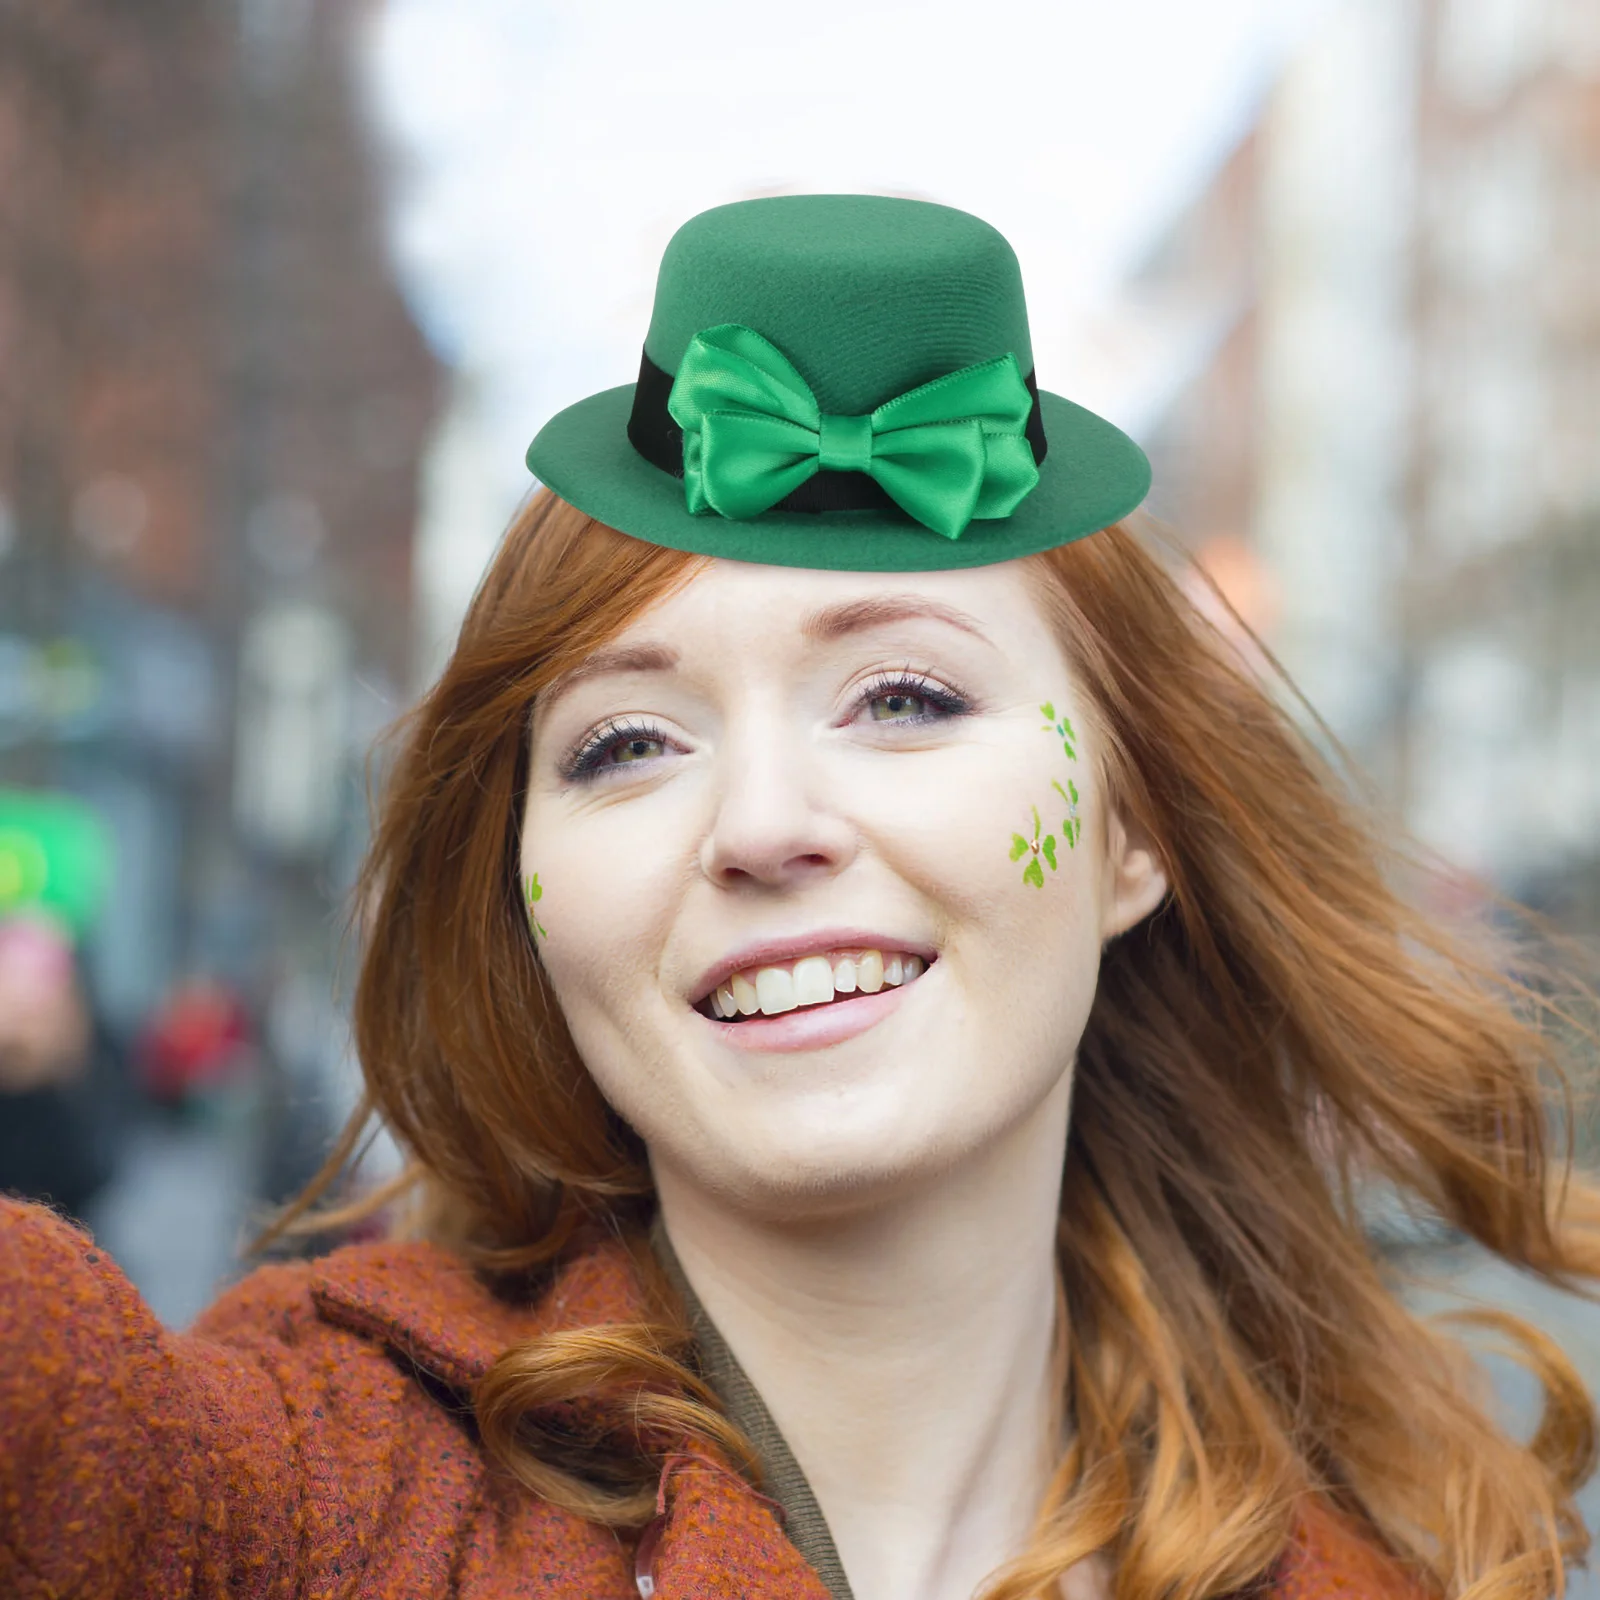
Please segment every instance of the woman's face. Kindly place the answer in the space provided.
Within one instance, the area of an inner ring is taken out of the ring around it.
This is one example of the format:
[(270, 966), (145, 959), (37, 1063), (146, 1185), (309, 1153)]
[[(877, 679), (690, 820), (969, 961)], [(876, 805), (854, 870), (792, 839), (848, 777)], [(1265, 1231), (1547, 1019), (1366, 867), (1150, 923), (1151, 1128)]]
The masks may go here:
[(521, 861), (534, 939), (578, 1049), (605, 1095), (648, 1144), (653, 1162), (737, 1205), (786, 1215), (869, 1202), (959, 1165), (1050, 1105), (1063, 1105), (1104, 942), (1154, 908), (1166, 886), (1152, 857), (1108, 810), (1086, 701), (1015, 562), (958, 572), (883, 574), (786, 569), (715, 560), (542, 697), (535, 713)]

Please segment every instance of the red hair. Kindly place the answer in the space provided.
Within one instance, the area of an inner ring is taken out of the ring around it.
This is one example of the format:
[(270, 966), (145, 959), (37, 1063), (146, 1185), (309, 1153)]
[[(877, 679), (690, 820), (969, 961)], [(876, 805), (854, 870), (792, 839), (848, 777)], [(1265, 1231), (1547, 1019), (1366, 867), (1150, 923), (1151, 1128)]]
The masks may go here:
[[(1559, 1072), (1546, 999), (1411, 907), (1392, 887), (1398, 862), (1309, 741), (1132, 532), (1120, 525), (1025, 560), (1030, 579), (1099, 723), (1108, 794), (1154, 838), (1172, 883), (1166, 904), (1108, 948), (1077, 1062), (1058, 1251), (1066, 1315), (1064, 1398), (1071, 1436), (1027, 1554), (992, 1583), (990, 1600), (1045, 1595), (1075, 1561), (1100, 1550), (1114, 1566), (1120, 1599), (1226, 1595), (1268, 1574), (1308, 1493), (1331, 1500), (1431, 1588), (1484, 1600), (1549, 1594), (1588, 1542), (1572, 1498), (1596, 1456), (1592, 1403), (1567, 1359), (1513, 1317), (1485, 1314), (1544, 1382), (1545, 1413), (1527, 1446), (1506, 1436), (1478, 1406), (1471, 1365), (1458, 1343), (1406, 1311), (1365, 1239), (1354, 1198), (1360, 1177), (1378, 1173), (1506, 1260), (1565, 1286), (1600, 1274), (1596, 1199), (1549, 1152), (1541, 1078)], [(517, 870), (529, 709), (545, 686), (693, 574), (703, 560), (616, 534), (544, 491), (518, 516), (480, 589), (443, 676), (403, 725), (363, 879), (366, 940), (354, 1018), (367, 1098), (301, 1210), (328, 1186), (376, 1111), (413, 1158), (400, 1184), (422, 1198), (415, 1225), (488, 1270), (541, 1272), (597, 1227), (631, 1240), (661, 1309), (660, 1324), (553, 1336), (504, 1353), (475, 1398), (485, 1447), (540, 1495), (622, 1528), (647, 1519), (659, 1465), (623, 1414), (745, 1456), (745, 1445), (689, 1370), (681, 1318), (641, 1242), (654, 1202), (642, 1144), (605, 1104), (574, 1048), (529, 939)], [(533, 1435), (528, 1418), (554, 1397), (612, 1401), (617, 1425), (580, 1441)]]

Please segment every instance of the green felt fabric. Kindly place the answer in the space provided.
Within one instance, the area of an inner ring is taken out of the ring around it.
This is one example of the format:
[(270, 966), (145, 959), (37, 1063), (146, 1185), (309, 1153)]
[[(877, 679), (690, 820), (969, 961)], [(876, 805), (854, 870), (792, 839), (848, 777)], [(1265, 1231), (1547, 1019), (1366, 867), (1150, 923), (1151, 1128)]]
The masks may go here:
[(722, 322), (744, 324), (775, 344), (804, 376), (824, 413), (859, 415), (937, 376), (1013, 352), (1024, 375), (1034, 366), (1019, 266), (1010, 245), (995, 228), (968, 213), (927, 202), (869, 196), (801, 195), (724, 205), (692, 218), (671, 238), (662, 261), (645, 351), (664, 371), (675, 372), (692, 337)]
[[(973, 216), (927, 202), (851, 195), (776, 197), (720, 207), (689, 220), (664, 253), (645, 351), (658, 367), (674, 374), (695, 335), (734, 322), (768, 339), (804, 378), (823, 413), (841, 418), (862, 415), (924, 383), (1012, 353), (1024, 374), (1034, 366), (1020, 275), (1014, 252), (997, 230)], [(687, 510), (684, 481), (642, 458), (627, 436), (632, 384), (590, 396), (561, 412), (540, 431), (527, 452), (527, 465), (553, 492), (606, 525), (649, 542), (711, 556), (795, 567), (901, 571), (980, 566), (1040, 551), (1092, 533), (1134, 510), (1149, 490), (1150, 468), (1140, 448), (1112, 424), (1054, 393), (1040, 391), (1040, 413), (1048, 446), (1036, 486), (1003, 518), (973, 520), (955, 537), (945, 537), (897, 509), (813, 512), (773, 509), (743, 519)]]

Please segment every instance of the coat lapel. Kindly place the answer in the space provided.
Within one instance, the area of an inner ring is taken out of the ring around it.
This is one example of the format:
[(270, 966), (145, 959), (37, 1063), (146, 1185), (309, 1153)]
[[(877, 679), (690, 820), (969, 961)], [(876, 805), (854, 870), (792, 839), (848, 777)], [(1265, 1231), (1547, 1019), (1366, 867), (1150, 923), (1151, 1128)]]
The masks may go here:
[(321, 1315), (330, 1322), (377, 1340), (452, 1387), (470, 1388), (485, 1375), (497, 1357), (511, 1345), (545, 1332), (632, 1320), (641, 1315), (641, 1291), (627, 1253), (620, 1245), (603, 1244), (567, 1262), (535, 1304), (519, 1303), (500, 1298), (457, 1255), (425, 1241), (359, 1245), (330, 1255), (312, 1272), (311, 1293)]
[(831, 1600), (826, 1586), (786, 1536), (771, 1502), (758, 1495), (743, 1478), (723, 1463), (699, 1456), (676, 1456), (668, 1462), (661, 1493), (669, 1509), (652, 1560), (653, 1593), (660, 1600), (692, 1597), (696, 1600)]
[[(311, 1294), (324, 1320), (382, 1343), (452, 1389), (469, 1392), (508, 1346), (546, 1332), (633, 1320), (643, 1314), (643, 1296), (631, 1259), (621, 1246), (605, 1243), (566, 1263), (537, 1303), (520, 1305), (501, 1299), (455, 1255), (423, 1241), (361, 1245), (335, 1253), (316, 1265), (311, 1281)], [(828, 1590), (788, 1539), (772, 1506), (727, 1464), (708, 1456), (675, 1455), (666, 1464), (661, 1487), (662, 1522), (651, 1538), (646, 1575), (659, 1600), (827, 1600)]]

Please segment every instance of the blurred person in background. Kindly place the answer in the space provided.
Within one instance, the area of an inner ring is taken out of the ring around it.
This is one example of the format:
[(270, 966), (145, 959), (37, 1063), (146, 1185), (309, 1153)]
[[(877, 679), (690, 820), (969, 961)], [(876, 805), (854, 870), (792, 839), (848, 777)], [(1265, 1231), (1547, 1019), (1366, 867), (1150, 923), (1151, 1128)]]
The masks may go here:
[(121, 1055), (96, 1006), (82, 959), (82, 942), (93, 930), (109, 881), (109, 843), (98, 814), (68, 794), (34, 790), (0, 789), (0, 1190), (41, 1199), (78, 1218), (110, 1177), (126, 1087)]
[(111, 1068), (109, 1040), (94, 1022), (70, 937), (60, 926), (43, 917), (18, 917), (0, 922), (0, 1191), (45, 1201), (77, 1218), (111, 1173), (110, 1124), (104, 1099)]
[(1600, 1201), (1547, 1151), (1540, 1075), (1560, 1063), (1521, 986), (1397, 896), (1372, 821), (1127, 523), (1150, 484), (1140, 449), (1101, 417), (1032, 386), (1019, 266), (995, 230), (945, 206), (853, 196), (793, 196), (718, 208), (688, 222), (668, 247), (639, 383), (570, 406), (536, 438), (528, 460), (546, 486), (508, 532), (441, 679), (406, 725), (363, 881), (367, 941), (354, 1021), (366, 1091), (308, 1205), (382, 1117), (411, 1165), (358, 1213), (406, 1192), (416, 1203), (396, 1238), (252, 1274), (181, 1336), (161, 1330), (105, 1253), (36, 1208), (0, 1205), (0, 1563), (39, 1593), (389, 1593), (422, 1599), (679, 1600), (1110, 1600), (1547, 1595), (1588, 1546), (1572, 1497), (1594, 1465), (1594, 1406), (1564, 1354), (1510, 1316), (1495, 1322), (1545, 1385), (1543, 1426), (1524, 1443), (1484, 1410), (1464, 1351), (1405, 1310), (1368, 1246), (1351, 1192), (1369, 1162), (1503, 1259), (1559, 1283), (1600, 1278)]

